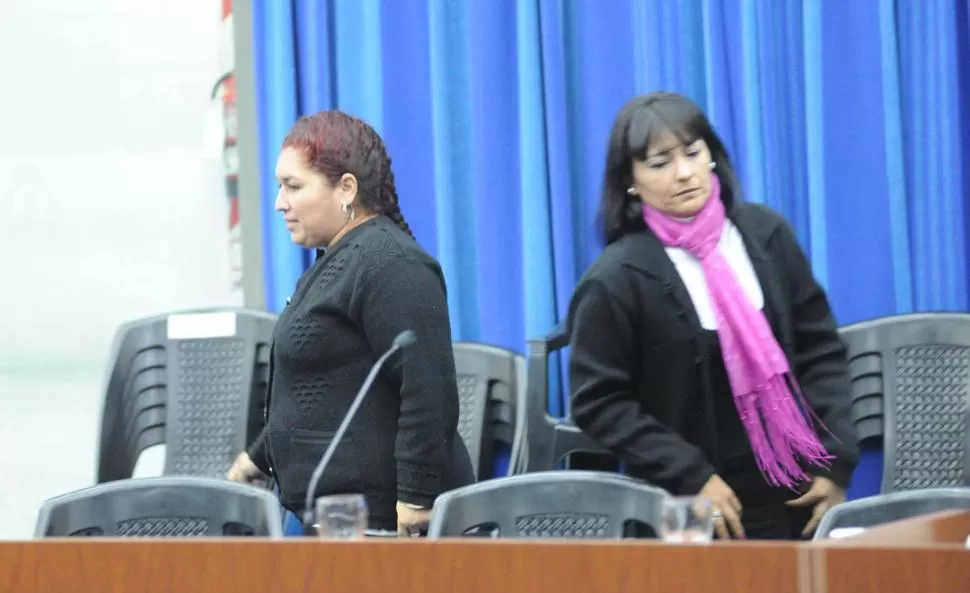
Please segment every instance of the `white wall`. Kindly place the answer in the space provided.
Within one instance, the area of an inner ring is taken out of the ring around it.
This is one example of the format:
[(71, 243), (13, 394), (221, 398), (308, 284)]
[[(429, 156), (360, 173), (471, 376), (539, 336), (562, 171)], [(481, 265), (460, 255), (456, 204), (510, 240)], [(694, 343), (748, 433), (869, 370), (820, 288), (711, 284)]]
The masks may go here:
[(104, 362), (117, 324), (131, 318), (179, 308), (232, 304), (228, 248), (227, 201), (222, 192), (219, 163), (201, 158), (209, 92), (219, 73), (220, 0), (42, 0), (0, 0), (0, 447), (5, 461), (0, 480), (0, 538), (29, 536), (38, 506), (44, 498), (93, 483)]

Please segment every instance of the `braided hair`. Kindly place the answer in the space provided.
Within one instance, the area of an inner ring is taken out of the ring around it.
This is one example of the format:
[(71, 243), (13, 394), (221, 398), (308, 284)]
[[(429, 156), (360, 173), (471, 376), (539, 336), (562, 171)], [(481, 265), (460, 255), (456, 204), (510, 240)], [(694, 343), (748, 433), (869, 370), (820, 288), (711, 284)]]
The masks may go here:
[(413, 233), (404, 218), (400, 208), (391, 161), (383, 140), (373, 127), (358, 118), (337, 110), (331, 110), (300, 118), (284, 140), (283, 147), (302, 151), (310, 167), (320, 173), (332, 184), (336, 184), (345, 173), (353, 174), (357, 181), (359, 206), (366, 212), (385, 215), (407, 234), (413, 237)]

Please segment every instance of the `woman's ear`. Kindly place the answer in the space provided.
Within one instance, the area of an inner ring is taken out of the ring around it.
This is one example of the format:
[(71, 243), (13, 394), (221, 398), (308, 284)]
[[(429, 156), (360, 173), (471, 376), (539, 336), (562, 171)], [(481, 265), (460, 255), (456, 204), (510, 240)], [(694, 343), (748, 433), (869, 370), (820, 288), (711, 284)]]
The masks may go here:
[(335, 188), (343, 195), (344, 199), (341, 200), (342, 203), (353, 203), (356, 201), (358, 192), (358, 185), (356, 177), (352, 174), (346, 173), (341, 176)]

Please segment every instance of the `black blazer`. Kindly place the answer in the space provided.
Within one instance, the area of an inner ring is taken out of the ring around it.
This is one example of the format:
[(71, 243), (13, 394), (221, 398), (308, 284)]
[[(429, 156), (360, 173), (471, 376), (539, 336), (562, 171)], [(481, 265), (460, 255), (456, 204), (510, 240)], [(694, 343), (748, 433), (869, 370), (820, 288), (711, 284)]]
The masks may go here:
[[(579, 282), (569, 310), (571, 413), (576, 425), (623, 461), (631, 474), (679, 494), (695, 494), (714, 473), (723, 471), (719, 457), (711, 387), (702, 370), (709, 354), (698, 343), (702, 330), (686, 287), (657, 237), (647, 229), (629, 234), (608, 246)], [(828, 429), (816, 427), (822, 442), (835, 459), (830, 469), (806, 468), (816, 475), (826, 476), (845, 488), (858, 459), (858, 447), (850, 412), (850, 387), (845, 346), (840, 338), (826, 296), (816, 281), (790, 227), (780, 215), (763, 206), (740, 202), (727, 214), (742, 235), (764, 293), (766, 316), (810, 405)]]

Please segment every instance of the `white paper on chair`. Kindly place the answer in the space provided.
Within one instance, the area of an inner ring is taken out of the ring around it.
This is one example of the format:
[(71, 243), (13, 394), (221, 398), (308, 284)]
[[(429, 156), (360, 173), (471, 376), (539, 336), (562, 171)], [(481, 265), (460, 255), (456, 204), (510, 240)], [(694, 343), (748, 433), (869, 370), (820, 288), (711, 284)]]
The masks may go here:
[(167, 338), (173, 340), (199, 339), (225, 337), (234, 337), (236, 333), (236, 314), (232, 312), (213, 312), (211, 313), (199, 313), (177, 314), (170, 315), (167, 320)]
[(163, 444), (150, 447), (142, 451), (137, 460), (132, 473), (132, 478), (141, 478), (162, 476), (164, 472), (166, 450), (166, 446)]
[(866, 528), (858, 527), (846, 527), (842, 528), (836, 528), (831, 530), (828, 537), (831, 539), (842, 539), (856, 536), (864, 532)]

